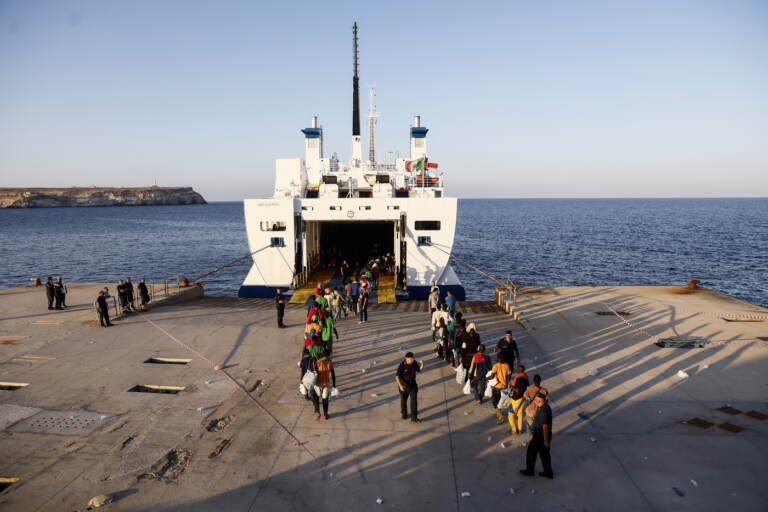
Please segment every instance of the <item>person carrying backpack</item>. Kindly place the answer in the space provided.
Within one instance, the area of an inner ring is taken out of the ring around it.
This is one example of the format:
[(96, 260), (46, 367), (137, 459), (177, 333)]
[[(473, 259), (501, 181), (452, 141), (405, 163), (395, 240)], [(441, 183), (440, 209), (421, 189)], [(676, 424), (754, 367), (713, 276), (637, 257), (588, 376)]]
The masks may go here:
[(477, 405), (481, 405), (487, 383), (486, 375), (491, 369), (490, 361), (484, 354), (485, 346), (480, 343), (473, 358), (468, 374), (471, 383), (470, 386), (473, 391)]
[(508, 411), (508, 419), (512, 434), (523, 434), (523, 422), (525, 410), (525, 393), (529, 384), (528, 376), (524, 371), (524, 366), (519, 365), (517, 374), (512, 381), (511, 385), (513, 390)]

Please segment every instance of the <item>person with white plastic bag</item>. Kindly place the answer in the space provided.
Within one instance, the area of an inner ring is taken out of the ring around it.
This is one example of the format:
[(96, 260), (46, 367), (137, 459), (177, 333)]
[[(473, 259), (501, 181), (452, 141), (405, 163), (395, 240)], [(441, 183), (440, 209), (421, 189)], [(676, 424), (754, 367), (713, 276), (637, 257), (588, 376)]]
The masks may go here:
[(329, 349), (325, 349), (321, 358), (316, 361), (317, 375), (316, 381), (312, 387), (312, 399), (317, 421), (321, 417), (319, 404), (322, 399), (323, 413), (324, 420), (328, 420), (329, 416), (328, 411), (329, 399), (331, 395), (332, 389), (336, 387), (336, 380), (334, 367), (330, 357), (331, 353)]
[[(497, 362), (493, 367), (491, 371), (497, 380), (497, 382), (492, 391), (492, 403), (495, 409), (497, 420), (497, 424), (501, 424), (505, 421), (502, 412), (499, 408), (499, 403), (502, 396), (502, 391), (507, 390), (510, 381), (511, 371), (508, 365), (504, 360), (504, 357), (502, 353), (497, 353)], [(506, 393), (506, 404), (504, 404), (505, 410), (508, 405), (508, 401), (510, 393)]]
[[(308, 388), (304, 383), (304, 378), (306, 374), (309, 369), (311, 363), (314, 372), (314, 364), (311, 356), (308, 349), (304, 347), (302, 354), (302, 359), (298, 363), (300, 371), (300, 376), (299, 393), (303, 395), (308, 401), (311, 400), (310, 391), (311, 388)], [(314, 382), (314, 377), (311, 377), (313, 382)]]

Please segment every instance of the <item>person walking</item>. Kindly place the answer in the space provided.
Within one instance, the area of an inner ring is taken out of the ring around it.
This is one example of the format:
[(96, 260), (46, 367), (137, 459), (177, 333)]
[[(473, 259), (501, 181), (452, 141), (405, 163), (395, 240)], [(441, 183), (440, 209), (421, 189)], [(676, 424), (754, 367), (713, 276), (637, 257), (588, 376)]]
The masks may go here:
[(349, 270), (349, 267), (346, 261), (347, 260), (343, 260), (340, 267), (339, 272), (340, 270), (341, 282), (342, 286), (346, 284), (348, 274)]
[(64, 294), (62, 280), (60, 276), (58, 276), (56, 281), (53, 286), (54, 290), (55, 308), (57, 310), (62, 310), (63, 292)]
[(440, 299), (439, 292), (435, 289), (433, 289), (428, 297), (427, 304), (429, 312), (430, 318), (430, 323), (431, 323), (433, 315), (437, 309)]
[(411, 422), (416, 423), (422, 423), (418, 416), (418, 402), (417, 400), (418, 386), (416, 382), (416, 374), (422, 370), (424, 365), (423, 360), (421, 360), (416, 364), (413, 352), (407, 352), (403, 361), (399, 364), (395, 378), (400, 392), (401, 404), (401, 416), (404, 420), (409, 418), (407, 408), (408, 400), (410, 397)]
[(523, 422), (525, 411), (525, 399), (524, 395), (528, 387), (529, 381), (524, 366), (519, 365), (517, 374), (512, 381), (511, 385), (513, 390), (508, 411), (508, 419), (510, 426), (510, 430), (512, 434), (523, 434)]
[(359, 323), (367, 322), (368, 320), (367, 307), (368, 309), (368, 291), (364, 288), (359, 298), (358, 303), (358, 307), (360, 314), (360, 319)]
[(512, 337), (511, 331), (507, 330), (504, 337), (498, 343), (495, 352), (503, 355), (505, 361), (511, 368), (515, 368), (515, 362), (520, 363), (520, 357), (516, 341)]
[(349, 292), (350, 302), (349, 300), (350, 307), (355, 308), (354, 313), (358, 313), (357, 307), (360, 290), (360, 286), (356, 279), (353, 276), (352, 281), (349, 285)]
[(53, 280), (51, 276), (49, 276), (45, 285), (46, 289), (46, 293), (48, 308), (48, 310), (53, 310), (54, 298), (55, 293)]
[(484, 354), (485, 347), (480, 343), (473, 358), (468, 374), (470, 381), (470, 386), (473, 391), (475, 399), (477, 405), (481, 406), (487, 382), (485, 375), (491, 370), (490, 360)]
[(456, 299), (451, 290), (447, 290), (447, 294), (445, 298), (445, 303), (448, 308), (448, 312), (449, 312), (451, 317), (454, 317), (456, 313)]
[(542, 394), (546, 397), (544, 402), (548, 401), (549, 394), (547, 390), (541, 386), (541, 377), (539, 374), (535, 374), (533, 378), (533, 385), (529, 385), (524, 394), (524, 398), (526, 399), (528, 405), (526, 406), (525, 413), (526, 424), (530, 433), (532, 430), (533, 421), (537, 408), (535, 402), (535, 398), (538, 394)]
[(282, 292), (281, 288), (277, 288), (276, 293), (274, 297), (277, 315), (277, 328), (284, 328), (286, 327), (283, 322), (285, 306), (285, 297)]
[[(298, 363), (298, 366), (300, 371), (299, 384), (303, 386), (304, 385), (303, 380), (304, 376), (309, 369), (316, 371), (315, 361), (310, 354), (308, 348), (305, 347), (302, 351), (302, 357)], [(312, 398), (312, 389), (305, 389), (304, 397), (309, 402)]]
[(96, 306), (99, 319), (100, 326), (104, 327), (108, 327), (114, 325), (110, 322), (109, 315), (108, 306), (105, 293), (105, 290), (100, 290), (98, 296), (96, 300)]
[(329, 399), (332, 387), (336, 387), (336, 380), (335, 371), (331, 359), (331, 350), (325, 349), (322, 354), (322, 357), (317, 360), (315, 364), (317, 371), (317, 378), (312, 390), (312, 399), (316, 416), (316, 420), (320, 420), (320, 413), (319, 404), (322, 400), (323, 414), (324, 421), (329, 419), (328, 411)]
[(465, 369), (469, 370), (474, 356), (480, 343), (480, 337), (476, 330), (476, 327), (474, 323), (470, 323), (463, 338), (463, 341), (461, 347), (461, 362)]
[(321, 332), (321, 336), (323, 344), (325, 349), (332, 351), (333, 339), (334, 333), (337, 341), (339, 337), (335, 324), (330, 313), (326, 311), (326, 314), (321, 322), (320, 322), (322, 327)]
[(137, 289), (141, 303), (140, 306), (142, 310), (146, 310), (146, 305), (151, 301), (149, 293), (144, 279), (143, 277), (138, 285)]
[(503, 354), (499, 353), (497, 356), (497, 363), (492, 368), (492, 374), (496, 377), (497, 382), (492, 391), (492, 404), (496, 413), (498, 424), (502, 424), (504, 420), (502, 413), (497, 407), (498, 404), (501, 397), (501, 391), (507, 388), (508, 386), (511, 373), (509, 366), (504, 360)]
[(537, 456), (540, 456), (543, 469), (538, 475), (553, 479), (553, 473), (551, 463), (550, 447), (552, 438), (552, 412), (549, 404), (545, 402), (545, 395), (541, 393), (535, 397), (535, 401), (537, 408), (534, 418), (533, 425), (533, 436), (528, 446), (526, 457), (526, 468), (521, 470), (520, 473), (526, 476), (534, 476), (534, 472)]

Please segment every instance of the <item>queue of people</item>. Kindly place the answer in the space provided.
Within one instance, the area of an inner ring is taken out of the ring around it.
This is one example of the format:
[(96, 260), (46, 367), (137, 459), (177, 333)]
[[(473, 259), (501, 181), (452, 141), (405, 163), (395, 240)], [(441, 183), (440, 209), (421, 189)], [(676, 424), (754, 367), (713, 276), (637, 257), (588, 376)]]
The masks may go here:
[[(487, 354), (475, 323), (468, 324), (462, 313), (455, 311), (456, 303), (451, 293), (447, 292), (445, 297), (441, 296), (439, 287), (433, 282), (427, 302), (435, 356), (456, 369), (456, 381), (464, 386), (463, 393), (473, 396), (476, 405), (482, 405), (485, 398), (490, 398), (498, 425), (508, 422), (510, 435), (521, 435), (527, 430), (531, 436), (526, 455), (526, 468), (520, 471), (522, 475), (532, 476), (537, 457), (541, 458), (543, 469), (539, 475), (553, 479), (550, 451), (550, 444), (552, 437), (552, 413), (549, 403), (549, 393), (541, 384), (541, 376), (536, 374), (531, 382), (521, 362), (519, 348), (510, 331), (506, 331), (505, 336), (497, 342), (491, 353)], [(400, 385), (403, 364), (415, 375), (412, 358), (407, 357), (398, 369), (397, 381), (401, 392), (401, 407), (405, 419), (405, 399), (412, 394), (412, 412), (416, 410), (415, 390), (405, 389)]]

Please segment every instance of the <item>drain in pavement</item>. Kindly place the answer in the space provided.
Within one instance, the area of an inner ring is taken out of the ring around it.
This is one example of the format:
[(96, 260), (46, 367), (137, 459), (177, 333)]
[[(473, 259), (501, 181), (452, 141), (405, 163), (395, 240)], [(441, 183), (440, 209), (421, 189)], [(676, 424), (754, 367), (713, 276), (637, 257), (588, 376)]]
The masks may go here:
[(698, 418), (692, 418), (684, 422), (685, 424), (700, 428), (705, 429), (712, 427), (714, 423)]
[(98, 428), (116, 418), (114, 414), (80, 410), (44, 410), (13, 425), (9, 430), (13, 432), (22, 432), (46, 434), (53, 434), (79, 436), (86, 436)]
[(129, 389), (128, 392), (158, 393), (159, 394), (177, 394), (186, 388), (182, 386), (153, 385), (140, 384)]
[(768, 419), (768, 415), (766, 415), (760, 412), (752, 410), (744, 413), (747, 416), (754, 419), (760, 420), (764, 420)]
[(4, 492), (7, 489), (12, 485), (20, 480), (20, 478), (18, 477), (0, 477), (0, 493)]
[(743, 412), (739, 410), (726, 405), (716, 409), (720, 411), (733, 416), (741, 413)]
[(717, 426), (722, 429), (733, 433), (738, 433), (744, 430), (746, 430), (742, 427), (726, 422), (724, 423), (718, 424)]
[(0, 390), (13, 391), (25, 387), (29, 385), (29, 383), (17, 382), (4, 382), (0, 381)]
[(164, 364), (179, 365), (183, 365), (187, 364), (192, 361), (192, 359), (174, 358), (152, 357), (148, 359), (143, 363), (154, 364)]

